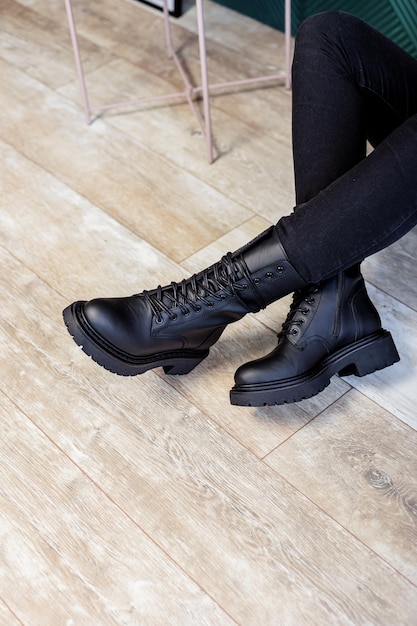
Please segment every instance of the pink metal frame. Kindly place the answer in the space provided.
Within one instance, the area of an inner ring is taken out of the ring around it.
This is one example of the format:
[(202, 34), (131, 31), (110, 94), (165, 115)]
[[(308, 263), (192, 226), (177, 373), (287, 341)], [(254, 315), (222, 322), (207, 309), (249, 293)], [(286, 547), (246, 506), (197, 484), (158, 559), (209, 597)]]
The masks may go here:
[[(143, 104), (183, 97), (186, 98), (197, 120), (206, 143), (208, 162), (213, 163), (213, 146), (210, 101), (210, 90), (227, 87), (231, 87), (281, 79), (285, 79), (286, 88), (290, 90), (291, 84), (290, 74), (291, 58), (291, 0), (285, 0), (285, 70), (278, 73), (260, 77), (213, 84), (209, 84), (208, 75), (203, 4), (203, 0), (196, 0), (201, 74), (201, 86), (193, 86), (190, 82), (178, 56), (174, 50), (167, 0), (162, 0), (166, 42), (168, 55), (175, 63), (184, 83), (184, 91), (159, 96), (137, 99), (94, 107), (90, 106), (86, 82), (81, 59), (72, 5), (72, 0), (65, 0), (70, 32), (87, 124), (91, 124), (95, 114), (108, 110), (138, 104)], [(200, 93), (203, 95), (203, 101), (204, 119), (195, 103), (195, 95)]]

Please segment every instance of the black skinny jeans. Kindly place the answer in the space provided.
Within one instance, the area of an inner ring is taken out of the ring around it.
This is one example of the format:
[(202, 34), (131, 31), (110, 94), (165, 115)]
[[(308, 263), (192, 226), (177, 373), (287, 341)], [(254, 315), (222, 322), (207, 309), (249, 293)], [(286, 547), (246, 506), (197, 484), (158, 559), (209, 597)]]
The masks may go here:
[[(297, 33), (293, 66), (293, 149), (297, 205), (293, 213), (279, 221), (276, 228), (290, 260), (306, 281), (315, 283), (330, 277), (394, 242), (417, 224), (417, 61), (384, 36), (356, 17), (340, 12), (326, 12), (307, 18)], [(366, 140), (375, 148), (366, 156)]]

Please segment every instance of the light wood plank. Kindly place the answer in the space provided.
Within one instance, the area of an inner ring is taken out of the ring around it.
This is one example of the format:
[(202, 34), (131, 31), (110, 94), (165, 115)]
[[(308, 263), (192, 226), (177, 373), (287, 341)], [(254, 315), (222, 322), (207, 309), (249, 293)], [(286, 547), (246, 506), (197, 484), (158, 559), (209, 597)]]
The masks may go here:
[[(152, 375), (136, 379), (120, 379), (97, 367), (75, 349), (68, 348), (69, 338), (60, 333), (59, 311), (62, 300), (8, 255), (2, 254), (2, 266), (5, 270), (0, 293), (4, 308), (0, 333), (2, 351), (9, 365), (0, 383), (2, 389), (82, 470), (236, 621), (249, 624), (276, 623), (277, 614), (282, 623), (311, 624), (311, 614), (318, 624), (326, 620), (346, 624), (408, 622), (417, 610), (415, 587), (336, 524), (271, 470), (261, 463), (159, 378)], [(59, 394), (47, 394), (59, 384)], [(161, 419), (161, 407), (169, 408)]]
[[(106, 125), (119, 129), (131, 137), (137, 137), (141, 142), (164, 158), (189, 172), (238, 203), (235, 209), (245, 220), (241, 207), (261, 215), (271, 223), (278, 221), (279, 217), (291, 211), (294, 204), (293, 171), (289, 139), (281, 131), (281, 140), (277, 141), (260, 131), (259, 126), (266, 126), (276, 120), (280, 128), (284, 128), (279, 122), (280, 107), (272, 108), (257, 98), (257, 94), (253, 92), (232, 96), (223, 96), (221, 108), (216, 106), (217, 99), (213, 98), (212, 121), (216, 145), (220, 156), (211, 166), (207, 163), (205, 146), (198, 126), (188, 105), (150, 107), (131, 108), (132, 114), (121, 113), (117, 115), (107, 114), (104, 118)], [(115, 102), (132, 97), (132, 86), (137, 85), (133, 93), (143, 97), (173, 92), (171, 87), (165, 86), (151, 73), (120, 60), (89, 74), (92, 102)], [(246, 120), (255, 118), (263, 120), (255, 127), (232, 116), (232, 109), (241, 100), (246, 99)], [(75, 102), (79, 100), (78, 86), (71, 84), (60, 91)], [(200, 215), (204, 215), (211, 208), (205, 199), (200, 205)]]
[(367, 259), (363, 265), (366, 278), (370, 282), (380, 290), (391, 295), (408, 307), (417, 311), (417, 286), (415, 278), (415, 260), (417, 257), (417, 230), (413, 229), (406, 235), (397, 242), (380, 252)]
[(21, 5), (25, 7), (30, 7), (36, 4), (38, 0), (14, 0), (15, 3)]
[[(77, 27), (82, 36), (80, 46), (83, 58), (89, 59), (88, 48), (84, 50), (87, 41), (103, 50), (103, 67), (107, 62), (104, 52), (110, 50), (119, 57), (144, 70), (151, 68), (152, 75), (168, 80), (176, 90), (184, 88), (174, 62), (167, 61), (162, 16), (158, 11), (146, 11), (147, 6), (137, 2), (112, 2), (108, 0), (88, 2), (88, 11), (83, 10), (83, 2), (74, 2)], [(214, 83), (276, 73), (283, 63), (284, 39), (282, 34), (226, 9), (221, 20), (215, 17), (215, 28), (210, 28), (206, 35), (207, 52), (210, 82)], [(226, 112), (234, 119), (238, 119), (247, 125), (266, 131), (267, 136), (283, 141), (289, 146), (291, 114), (288, 102), (291, 92), (282, 88), (283, 80), (246, 87), (212, 91), (212, 106)], [(195, 31), (197, 23), (195, 10), (186, 12), (182, 18), (171, 21), (175, 49), (179, 52), (188, 73), (195, 85), (201, 84), (198, 39)], [(121, 95), (132, 98), (144, 78), (125, 69), (125, 87), (120, 82), (120, 72), (105, 82), (100, 73), (88, 77), (88, 84), (92, 94), (101, 97), (106, 93), (114, 93), (115, 101), (119, 101)], [(62, 4), (57, 4), (53, 10), (54, 19), (65, 20)], [(40, 1), (35, 9), (49, 16), (51, 12), (48, 3)], [(144, 95), (157, 95), (157, 84), (151, 85), (148, 78)], [(205, 11), (218, 16), (218, 6), (205, 1)], [(239, 36), (229, 48), (231, 22)], [(229, 17), (226, 37), (223, 30), (224, 15), (233, 15), (233, 22)], [(259, 37), (262, 31), (263, 46), (252, 44), (251, 40)], [(220, 33), (221, 46), (214, 35)], [(85, 66), (87, 76), (93, 69)], [(77, 90), (72, 92), (78, 95), (78, 85), (73, 85)], [(215, 132), (220, 142), (221, 135)], [(190, 33), (190, 24), (194, 33)]]
[[(69, 31), (65, 13), (60, 21), (53, 19), (48, 11), (43, 14), (32, 9), (29, 1), (25, 7), (12, 0), (4, 0), (7, 5), (7, 11), (3, 10), (1, 14), (0, 31), (0, 57), (17, 68), (51, 87), (56, 88), (76, 79), (76, 74), (74, 57), (69, 38)], [(111, 52), (103, 47), (99, 47), (90, 40), (80, 37), (80, 45), (83, 50), (83, 60), (84, 68), (87, 73), (113, 58)], [(64, 2), (55, 4), (64, 6)]]
[[(206, 33), (206, 44), (210, 84), (275, 73), (283, 66), (284, 38), (282, 34), (226, 9), (219, 20), (217, 5), (205, 1), (205, 13), (215, 14), (214, 23)], [(132, 13), (129, 24), (122, 22), (119, 15), (113, 15), (114, 5), (106, 0), (95, 5), (99, 19), (84, 31), (86, 36), (105, 30), (112, 38), (111, 48), (116, 55), (144, 69), (152, 68), (152, 73), (167, 79), (175, 85), (181, 85), (175, 65), (166, 60), (163, 37), (163, 23), (160, 14), (151, 27), (142, 25), (142, 11), (134, 18)], [(292, 93), (283, 88), (283, 79), (270, 83), (261, 83), (250, 86), (213, 90), (211, 94), (212, 108), (219, 108), (228, 113), (233, 120), (239, 119), (249, 126), (263, 130), (267, 136), (290, 143), (291, 112), (287, 102)], [(195, 10), (193, 9), (177, 20), (171, 20), (174, 46), (178, 52), (194, 85), (201, 85), (201, 74)], [(114, 36), (115, 28), (123, 28), (123, 39), (116, 44)], [(230, 48), (231, 23), (239, 39)], [(111, 29), (103, 25), (103, 14), (110, 16)], [(262, 30), (263, 45), (253, 44), (251, 40), (258, 39)], [(132, 23), (137, 25), (132, 34)], [(214, 128), (217, 139), (222, 139)], [(194, 36), (190, 34), (189, 24)], [(230, 14), (229, 20), (224, 17)]]
[[(184, 278), (184, 270), (90, 202), (53, 176), (26, 158), (6, 143), (0, 142), (4, 166), (0, 182), (0, 242), (25, 264), (30, 267), (46, 282), (71, 299), (99, 297), (107, 294), (117, 296), (129, 295), (145, 288), (152, 288), (162, 282)], [(36, 224), (36, 236), (31, 235)]]
[(267, 463), (341, 524), (409, 579), (417, 584), (417, 433), (353, 389), (330, 408), (284, 443), (266, 459)]
[[(220, 152), (227, 157), (211, 168), (206, 162), (205, 150), (198, 128), (188, 106), (143, 111), (141, 115), (121, 115), (105, 118), (108, 122), (138, 138), (154, 151), (187, 169), (223, 193), (227, 193), (240, 204), (274, 222), (283, 214), (288, 212), (293, 204), (293, 180), (290, 147), (290, 130), (288, 114), (288, 94), (277, 89), (275, 99), (271, 92), (267, 103), (262, 100), (262, 90), (255, 93), (231, 97), (224, 95), (220, 109), (216, 109), (216, 99), (213, 100), (213, 122)], [(147, 63), (152, 65), (152, 73), (123, 61), (107, 64), (96, 73), (87, 72), (92, 102), (105, 102), (135, 95), (158, 95), (181, 87), (174, 65), (166, 62), (162, 33), (157, 38), (153, 29), (162, 27), (158, 24), (145, 31), (146, 40), (138, 47), (137, 31), (131, 27), (136, 21), (131, 18), (126, 28), (126, 19), (121, 21), (120, 29), (126, 31), (123, 40), (128, 48), (129, 54), (124, 50), (117, 53), (129, 56), (140, 66)], [(85, 33), (104, 33), (104, 40), (98, 43), (114, 46), (119, 30), (113, 24), (120, 24), (114, 13), (114, 2), (105, 7), (109, 17), (101, 17), (97, 6), (82, 15), (86, 22)], [(258, 129), (261, 119), (263, 127), (280, 128), (278, 144), (267, 137), (261, 136), (250, 127), (252, 120), (257, 120), (255, 125)], [(222, 211), (213, 211), (213, 204), (205, 193), (206, 201), (198, 206), (198, 217), (210, 213), (217, 220), (222, 220)], [(79, 85), (75, 81), (62, 92), (80, 102)], [(214, 72), (224, 71), (225, 63), (223, 58), (214, 58)], [(245, 118), (245, 123), (238, 123), (233, 116), (243, 106), (241, 119)], [(197, 60), (196, 51), (189, 57), (195, 72)], [(151, 50), (153, 55), (149, 56), (148, 48), (159, 40), (159, 50)], [(192, 202), (186, 199), (180, 203), (193, 212)], [(190, 224), (184, 240), (192, 237), (192, 224)], [(162, 75), (174, 82), (173, 86), (161, 80)], [(138, 58), (138, 49), (146, 51), (147, 56)], [(183, 28), (175, 30), (181, 34), (180, 43), (185, 36)], [(242, 209), (236, 207), (237, 214), (246, 219)], [(236, 185), (236, 176), (240, 176), (240, 184)], [(78, 123), (84, 124), (82, 113)], [(152, 16), (155, 24), (161, 20)], [(140, 160), (136, 157), (138, 170)], [(218, 80), (224, 77), (214, 75)], [(286, 123), (282, 123), (284, 114)]]
[(369, 285), (368, 291), (381, 315), (383, 326), (391, 332), (400, 356), (400, 361), (392, 366), (379, 371), (362, 378), (351, 376), (345, 379), (350, 385), (354, 387), (415, 429), (417, 429), (417, 416), (416, 412), (417, 396), (417, 388), (415, 383), (417, 372), (417, 365), (415, 357), (417, 350), (417, 341), (415, 331), (417, 320), (417, 313), (394, 298)]
[(76, 106), (19, 71), (0, 61), (0, 68), (9, 87), (0, 94), (0, 102), (10, 113), (0, 123), (0, 137), (45, 169), (53, 172), (73, 188), (107, 211), (129, 228), (177, 260), (182, 259), (252, 215), (251, 211), (231, 201), (208, 184), (189, 174), (182, 172), (153, 152), (100, 120), (88, 127), (83, 124)]
[[(141, 45), (140, 37), (142, 32), (147, 38), (147, 33), (152, 32), (155, 40), (154, 45), (160, 46), (163, 51), (164, 33), (161, 29), (160, 44), (156, 33), (160, 28), (162, 15), (160, 11), (133, 0), (117, 0), (113, 3), (108, 0), (91, 0), (88, 4), (83, 0), (72, 0), (72, 4), (77, 32), (81, 40), (81, 50), (86, 40), (100, 47), (102, 51), (109, 50), (123, 49), (125, 53), (133, 55), (133, 51), (137, 51), (136, 62), (142, 59), (148, 59), (152, 51), (146, 50), (146, 46)], [(31, 8), (40, 15), (48, 16), (56, 22), (67, 26), (66, 10), (65, 3), (48, 3), (48, 0), (36, 0)], [(66, 39), (65, 45), (71, 46), (70, 40)]]
[[(283, 69), (284, 57), (284, 37), (283, 33), (226, 7), (222, 7), (221, 11), (216, 3), (209, 0), (205, 0), (204, 7), (206, 38), (211, 42), (226, 51), (230, 48), (242, 55), (250, 56), (256, 63), (272, 70)], [(194, 5), (180, 18), (179, 23), (191, 32), (197, 33), (197, 26), (196, 9)]]
[[(288, 298), (230, 327), (201, 366), (185, 378), (169, 378), (155, 371), (133, 379), (119, 378), (98, 367), (77, 348), (64, 329), (60, 309), (75, 298), (105, 295), (124, 295), (180, 278), (218, 259), (226, 250), (238, 247), (291, 208), (293, 201), (289, 94), (281, 87), (216, 95), (212, 100), (215, 135), (222, 157), (209, 167), (201, 137), (187, 104), (148, 107), (106, 116), (85, 128), (63, 1), (7, 0), (1, 3), (0, 44), (1, 93), (0, 148), (4, 160), (0, 180), (0, 278), (1, 318), (0, 413), (5, 412), (1, 442), (11, 462), (3, 467), (2, 497), (10, 495), (0, 513), (2, 546), (23, 546), (20, 562), (1, 561), (0, 572), (17, 607), (26, 609), (24, 624), (58, 622), (55, 612), (82, 606), (91, 614), (76, 623), (169, 623), (157, 608), (165, 577), (175, 596), (174, 619), (183, 624), (261, 623), (305, 626), (328, 624), (413, 624), (417, 613), (415, 575), (412, 539), (415, 454), (405, 446), (415, 438), (414, 399), (414, 292), (412, 271), (416, 255), (413, 234), (365, 263), (365, 276), (376, 288), (369, 288), (403, 355), (399, 365), (363, 379), (336, 379), (326, 392), (309, 401), (283, 409), (247, 410), (230, 407), (227, 396), (234, 370), (243, 360), (270, 350), (288, 305)], [(129, 0), (74, 0), (84, 62), (94, 98), (166, 92), (181, 85), (173, 63), (166, 63), (160, 13)], [(283, 57), (283, 34), (205, 0), (210, 80), (226, 80), (275, 70)], [(195, 11), (173, 21), (174, 39), (194, 79), (199, 80)], [(259, 458), (274, 449), (274, 461), (282, 449), (281, 476)], [(0, 623), (14, 624), (13, 604), (2, 604), (0, 591)], [(139, 603), (155, 591), (148, 621), (140, 620)], [(38, 610), (54, 584), (58, 590), (51, 606)], [(9, 584), (22, 573), (26, 597)], [(339, 434), (329, 425), (335, 414), (343, 425)], [(69, 591), (64, 609), (55, 607), (64, 590)], [(148, 584), (137, 593), (137, 571)], [(316, 487), (321, 475), (328, 488), (321, 495)], [(336, 476), (323, 468), (335, 457)], [(366, 516), (378, 512), (379, 520), (372, 517), (368, 533)], [(308, 476), (312, 467), (318, 468), (316, 482)], [(174, 601), (163, 597), (162, 612)], [(300, 473), (300, 487), (289, 484)], [(75, 524), (65, 536), (61, 526)], [(132, 610), (124, 609), (133, 594)], [(120, 579), (109, 577), (121, 568)], [(114, 537), (114, 528), (126, 531)]]
[[(275, 88), (213, 98), (213, 126), (220, 155), (228, 156), (214, 166), (207, 166), (204, 146), (201, 140), (199, 129), (188, 107), (153, 107), (139, 115), (106, 115), (106, 121), (136, 137), (161, 155), (182, 166), (220, 190), (252, 210), (260, 211), (268, 220), (277, 221), (280, 215), (289, 211), (293, 204), (293, 178), (290, 145), (290, 118), (287, 91)], [(88, 82), (92, 103), (115, 102), (137, 96), (159, 95), (183, 88), (175, 66), (166, 60), (161, 17), (157, 15), (151, 25), (142, 10), (135, 17), (130, 8), (124, 16), (116, 15), (115, 3), (89, 3), (89, 12), (80, 14), (80, 29), (85, 37), (92, 37), (93, 41), (108, 46), (121, 57), (119, 61), (105, 65), (96, 72), (88, 72)], [(209, 51), (211, 80), (215, 82), (244, 76), (248, 68), (259, 75), (263, 70), (252, 56), (245, 55), (245, 61), (236, 53), (225, 48), (219, 52), (217, 43)], [(174, 40), (185, 60), (188, 72), (199, 82), (198, 42), (195, 36), (190, 44), (190, 33), (173, 23)], [(61, 91), (78, 102), (80, 98), (78, 84), (73, 83)], [(241, 179), (239, 185), (234, 184), (237, 176)], [(141, 25), (143, 13), (147, 23)], [(142, 29), (142, 36), (138, 39), (138, 30)], [(269, 138), (278, 138), (278, 145)], [(175, 131), (179, 124), (182, 132)], [(120, 44), (120, 31), (124, 37)], [(261, 128), (263, 133), (261, 138), (258, 133)], [(119, 34), (119, 46), (115, 45)]]
[[(138, 62), (148, 54), (163, 49), (164, 36), (161, 12), (134, 0), (118, 0), (114, 3), (109, 0), (90, 0), (87, 12), (85, 0), (73, 0), (73, 4), (78, 32), (84, 38), (102, 47), (116, 52), (122, 57)], [(214, 2), (205, 0), (204, 5), (206, 38), (209, 60), (220, 48), (226, 56), (231, 52), (251, 59), (247, 65), (249, 74), (254, 66), (257, 72), (263, 67), (262, 73), (274, 73), (283, 68), (284, 58), (284, 34), (225, 7), (220, 7)], [(174, 44), (181, 50), (193, 46), (197, 40), (197, 18), (194, 3), (186, 9), (184, 1), (185, 13), (178, 19), (171, 19), (171, 25), (174, 37)], [(48, 4), (48, 0), (28, 0), (36, 12), (52, 18), (59, 23), (65, 22), (65, 8), (63, 3)], [(154, 42), (148, 41), (147, 35), (151, 30)]]
[(58, 624), (132, 624), (136, 623), (209, 624), (215, 623), (229, 625), (233, 623), (162, 551), (57, 448), (2, 394), (0, 401), (2, 438), (1, 495), (1, 527), (2, 565), (0, 571), (0, 594), (23, 623), (50, 626)]
[(16, 616), (12, 614), (8, 607), (4, 603), (0, 597), (0, 623), (3, 626), (22, 626), (22, 621), (18, 620)]

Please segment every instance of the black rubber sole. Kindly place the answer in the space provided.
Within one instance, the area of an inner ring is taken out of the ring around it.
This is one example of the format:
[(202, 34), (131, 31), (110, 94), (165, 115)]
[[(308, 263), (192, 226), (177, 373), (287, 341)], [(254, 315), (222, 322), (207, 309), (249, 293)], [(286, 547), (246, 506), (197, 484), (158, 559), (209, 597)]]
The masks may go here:
[(305, 374), (283, 380), (240, 386), (235, 385), (230, 392), (230, 401), (232, 405), (247, 406), (271, 406), (297, 402), (311, 397), (319, 393), (329, 385), (332, 377), (336, 374), (343, 376), (352, 375), (363, 376), (391, 365), (400, 359), (391, 335), (388, 331), (382, 330), (358, 341), (334, 353), (322, 361)]
[(94, 331), (83, 318), (82, 309), (82, 303), (75, 302), (63, 311), (64, 322), (70, 334), (83, 351), (98, 364), (113, 373), (123, 376), (135, 376), (154, 368), (163, 367), (165, 375), (180, 375), (189, 373), (202, 361), (208, 356), (209, 350), (198, 351), (194, 350), (182, 350), (156, 354), (145, 357), (138, 357), (119, 351), (105, 341), (98, 335)]

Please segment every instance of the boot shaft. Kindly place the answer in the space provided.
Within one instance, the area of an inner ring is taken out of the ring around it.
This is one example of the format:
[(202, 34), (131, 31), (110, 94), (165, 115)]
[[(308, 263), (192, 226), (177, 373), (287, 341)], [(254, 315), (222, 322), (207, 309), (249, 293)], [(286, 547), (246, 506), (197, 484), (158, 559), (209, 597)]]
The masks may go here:
[(354, 340), (371, 334), (381, 328), (381, 320), (378, 312), (371, 300), (368, 294), (362, 274), (361, 274), (359, 265), (353, 267), (338, 275), (337, 279), (338, 283), (338, 308), (336, 320), (339, 325), (336, 324), (335, 332), (340, 336), (347, 333), (350, 328), (349, 335), (355, 328), (355, 333)]
[(243, 247), (238, 250), (233, 254), (233, 258), (240, 258), (244, 263), (250, 283), (250, 288), (241, 294), (242, 299), (250, 306), (258, 310), (284, 296), (305, 286), (305, 282), (291, 264), (277, 234), (275, 226), (269, 228)]
[(303, 290), (295, 295), (295, 303), (285, 325), (285, 333), (289, 341), (294, 345), (303, 348), (314, 339), (322, 338), (330, 348), (331, 344), (346, 345), (379, 330), (381, 326), (380, 317), (368, 294), (359, 266), (355, 266), (313, 288)]

